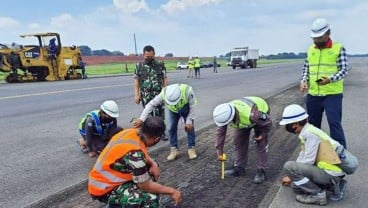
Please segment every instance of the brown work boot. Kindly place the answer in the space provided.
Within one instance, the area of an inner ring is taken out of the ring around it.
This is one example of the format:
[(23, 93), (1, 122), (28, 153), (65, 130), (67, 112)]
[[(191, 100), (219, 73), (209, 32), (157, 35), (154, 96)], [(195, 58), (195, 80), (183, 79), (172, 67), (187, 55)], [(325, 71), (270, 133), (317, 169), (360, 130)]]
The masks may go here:
[(189, 159), (193, 160), (191, 159), (196, 159), (197, 157), (196, 151), (195, 151), (194, 147), (192, 147), (188, 149), (188, 150)]
[(175, 147), (171, 147), (170, 152), (170, 153), (167, 158), (168, 162), (169, 161), (175, 160), (179, 155), (179, 151), (178, 148)]

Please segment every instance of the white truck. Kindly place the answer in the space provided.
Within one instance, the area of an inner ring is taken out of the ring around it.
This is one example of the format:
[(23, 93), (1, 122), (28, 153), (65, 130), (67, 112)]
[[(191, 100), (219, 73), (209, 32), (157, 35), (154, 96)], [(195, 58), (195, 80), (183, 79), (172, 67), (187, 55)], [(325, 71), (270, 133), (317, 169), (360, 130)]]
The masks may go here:
[(250, 49), (247, 47), (238, 47), (240, 48), (235, 48), (231, 50), (231, 58), (230, 60), (232, 68), (234, 69), (237, 67), (245, 68), (249, 67), (252, 68), (256, 68), (257, 64), (257, 60), (259, 59), (259, 49)]

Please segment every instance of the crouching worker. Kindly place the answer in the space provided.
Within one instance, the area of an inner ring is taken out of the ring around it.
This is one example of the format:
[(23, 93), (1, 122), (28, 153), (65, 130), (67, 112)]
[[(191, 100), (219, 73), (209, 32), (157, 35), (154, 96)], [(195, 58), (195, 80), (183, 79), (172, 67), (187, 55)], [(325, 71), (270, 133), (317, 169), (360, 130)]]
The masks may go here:
[[(111, 139), (108, 144), (99, 156), (93, 168), (89, 173), (88, 190), (92, 197), (102, 202), (108, 203), (110, 207), (159, 207), (159, 194), (163, 194), (170, 195), (177, 205), (181, 202), (182, 198), (181, 192), (173, 188), (154, 182), (158, 180), (160, 171), (157, 163), (152, 160), (148, 154), (147, 147), (153, 146), (159, 142), (161, 136), (165, 130), (165, 125), (163, 119), (156, 117), (148, 117), (143, 124), (140, 129), (128, 129), (117, 132)], [(150, 180), (152, 175), (154, 181)]]
[(215, 143), (218, 160), (224, 160), (222, 158), (226, 135), (228, 125), (235, 129), (233, 141), (235, 154), (234, 162), (234, 166), (232, 169), (225, 171), (225, 175), (230, 176), (236, 176), (234, 177), (245, 175), (245, 167), (247, 166), (248, 154), (249, 140), (251, 130), (254, 129), (254, 133), (258, 158), (257, 172), (253, 181), (257, 184), (263, 183), (266, 179), (266, 169), (268, 165), (268, 135), (272, 126), (272, 121), (269, 107), (265, 100), (259, 97), (245, 97), (243, 98), (234, 100), (228, 103), (221, 104), (216, 107), (213, 112), (213, 119), (217, 126), (216, 135), (216, 143)]
[(106, 100), (108, 101), (104, 101), (100, 107), (100, 110), (95, 110), (88, 113), (81, 119), (79, 126), (79, 130), (82, 137), (79, 141), (79, 143), (82, 152), (87, 153), (91, 158), (96, 156), (106, 146), (109, 141), (109, 136), (111, 131), (117, 127), (117, 119), (119, 116), (119, 111), (118, 106), (115, 102), (111, 100)]
[[(342, 178), (345, 176), (345, 172), (337, 164), (341, 162), (338, 154), (336, 153), (340, 148), (344, 149), (342, 145), (333, 139), (321, 130), (308, 123), (307, 119), (308, 115), (303, 107), (297, 104), (293, 104), (286, 107), (283, 112), (282, 119), (279, 124), (284, 125), (287, 131), (294, 134), (298, 134), (301, 144), (301, 151), (296, 161), (289, 161), (285, 163), (284, 168), (288, 176), (283, 179), (284, 186), (290, 183), (296, 194), (296, 200), (299, 202), (309, 204), (325, 205), (328, 203), (327, 199), (327, 195), (329, 196), (330, 200), (337, 201), (342, 199), (345, 190), (347, 186), (347, 182)], [(330, 155), (329, 159), (318, 157), (319, 154), (324, 155)], [(328, 145), (322, 148), (321, 143)], [(338, 161), (336, 162), (327, 162), (327, 160), (332, 161)], [(345, 150), (345, 154), (350, 154)]]

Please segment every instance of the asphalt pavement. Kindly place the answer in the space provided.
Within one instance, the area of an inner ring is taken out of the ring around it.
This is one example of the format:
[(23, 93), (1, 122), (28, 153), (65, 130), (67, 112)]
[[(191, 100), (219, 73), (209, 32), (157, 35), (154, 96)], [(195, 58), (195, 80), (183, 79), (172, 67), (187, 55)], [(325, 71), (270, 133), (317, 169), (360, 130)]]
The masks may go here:
[[(365, 108), (368, 104), (367, 93), (368, 95), (368, 72), (367, 70), (368, 62), (367, 58), (357, 62), (355, 61), (350, 65), (352, 68), (345, 80), (345, 86), (343, 102), (343, 125), (347, 141), (348, 150), (358, 157), (359, 163), (360, 164), (354, 175), (347, 175), (348, 187), (344, 195), (344, 200), (337, 202), (329, 202), (328, 207), (343, 208), (351, 207), (354, 208), (359, 208), (368, 207), (366, 200), (368, 196), (368, 163), (366, 162), (368, 159), (368, 149), (367, 134), (365, 131), (368, 125), (368, 121), (367, 120), (368, 114)], [(295, 199), (295, 195), (290, 187), (281, 186), (281, 183), (274, 183), (278, 185), (278, 190), (269, 193), (265, 200), (266, 201), (271, 201), (269, 208), (296, 207), (306, 207), (310, 208), (319, 206), (299, 204)], [(324, 118), (323, 129), (327, 132), (329, 132), (328, 125)], [(289, 159), (296, 159), (298, 150), (296, 150), (294, 157)], [(282, 176), (280, 175), (280, 181)]]
[[(78, 149), (76, 141), (80, 136), (77, 127), (81, 117), (88, 111), (97, 108), (105, 99), (113, 99), (118, 103), (121, 114), (118, 122), (124, 127), (132, 126), (129, 122), (132, 118), (140, 115), (142, 107), (133, 103), (133, 84), (131, 76), (114, 76), (95, 79), (77, 80), (72, 80), (60, 82), (51, 82), (0, 84), (0, 129), (1, 133), (0, 162), (11, 161), (3, 164), (0, 170), (0, 207), (22, 207), (77, 184), (86, 179), (86, 175), (93, 164), (94, 160), (82, 155)], [(261, 66), (255, 69), (233, 70), (228, 67), (219, 69), (219, 73), (213, 73), (211, 69), (204, 69), (201, 73), (201, 79), (187, 79), (187, 71), (182, 70), (168, 74), (170, 83), (184, 83), (192, 85), (199, 103), (196, 109), (196, 131), (213, 123), (211, 117), (212, 111), (217, 104), (246, 95), (258, 95), (264, 97), (268, 97), (279, 92), (297, 82), (299, 63), (290, 63), (271, 66)], [(258, 86), (262, 80), (262, 87)], [(169, 150), (165, 147), (165, 152)], [(167, 143), (163, 145), (167, 147)]]
[[(351, 62), (352, 69), (345, 81), (345, 89), (343, 105), (343, 122), (349, 150), (357, 156), (360, 162), (360, 166), (355, 174), (347, 177), (348, 183), (348, 187), (343, 201), (330, 203), (328, 206), (333, 207), (366, 207), (365, 202), (368, 190), (367, 181), (367, 165), (366, 161), (368, 153), (367, 148), (368, 146), (365, 140), (365, 135), (364, 129), (367, 125), (365, 118), (367, 115), (364, 108), (368, 103), (366, 96), (367, 92), (367, 58), (362, 60)], [(284, 187), (276, 180), (272, 189), (269, 191), (260, 207), (314, 207), (309, 205), (302, 205), (295, 201), (295, 196), (290, 187)], [(231, 87), (212, 84), (215, 80), (211, 79), (201, 79), (202, 84), (208, 82), (208, 86), (201, 88), (216, 88), (218, 93), (223, 95), (227, 99), (235, 95), (227, 93), (231, 91)], [(276, 85), (270, 82), (266, 74), (262, 74), (266, 81), (262, 83), (264, 87), (262, 92), (256, 91), (262, 89), (248, 87), (253, 94), (261, 94), (266, 97), (273, 92), (264, 92), (265, 89), (269, 90)], [(214, 96), (208, 96), (207, 99), (202, 99), (201, 104), (212, 107), (216, 102)], [(30, 196), (27, 194), (20, 198), (26, 201), (30, 201)], [(201, 122), (199, 126), (204, 127), (209, 125), (210, 121), (206, 122)], [(252, 74), (247, 73), (247, 82), (251, 82)], [(2, 197), (6, 196), (9, 189), (3, 189)], [(3, 131), (3, 134), (11, 136), (8, 131)], [(75, 155), (72, 150), (66, 154)], [(198, 93), (200, 97), (205, 97), (205, 94)], [(65, 175), (73, 172), (73, 169), (68, 169), (70, 173), (65, 173)], [(8, 174), (9, 178), (3, 178), (5, 183), (8, 179), (11, 180)], [(267, 69), (269, 73), (276, 69)], [(324, 129), (328, 129), (328, 125), (324, 124)], [(291, 160), (295, 159), (297, 152), (295, 152), (294, 156)], [(8, 124), (4, 121), (3, 125), (6, 127)], [(285, 78), (290, 77), (290, 73), (289, 76), (279, 76)], [(3, 91), (5, 96), (9, 91)], [(65, 156), (54, 151), (53, 154), (57, 153), (61, 156)], [(23, 190), (19, 193), (26, 193), (26, 190)], [(88, 166), (88, 164), (83, 163), (79, 165), (84, 165)], [(277, 90), (285, 89), (284, 86)], [(5, 201), (0, 200), (0, 205)], [(14, 196), (15, 199), (21, 196)], [(34, 173), (28, 171), (27, 174)], [(19, 205), (24, 203), (17, 202)], [(202, 113), (208, 114), (207, 111)], [(256, 70), (261, 72), (264, 70)], [(193, 83), (196, 87), (197, 83)], [(4, 169), (0, 172), (4, 173)], [(244, 92), (239, 93), (244, 95)], [(9, 118), (9, 116), (8, 121), (10, 127)], [(6, 113), (4, 110), (2, 113)]]

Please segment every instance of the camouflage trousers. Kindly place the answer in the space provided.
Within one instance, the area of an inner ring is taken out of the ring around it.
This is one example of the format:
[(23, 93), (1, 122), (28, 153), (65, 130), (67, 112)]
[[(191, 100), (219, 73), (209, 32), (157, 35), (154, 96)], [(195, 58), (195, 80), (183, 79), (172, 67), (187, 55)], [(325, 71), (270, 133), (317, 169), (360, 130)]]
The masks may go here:
[(159, 195), (144, 192), (138, 188), (137, 184), (136, 184), (132, 182), (128, 182), (128, 183), (123, 184), (118, 187), (110, 193), (107, 201), (109, 205), (113, 205), (111, 207), (134, 208), (158, 208), (159, 206)]

